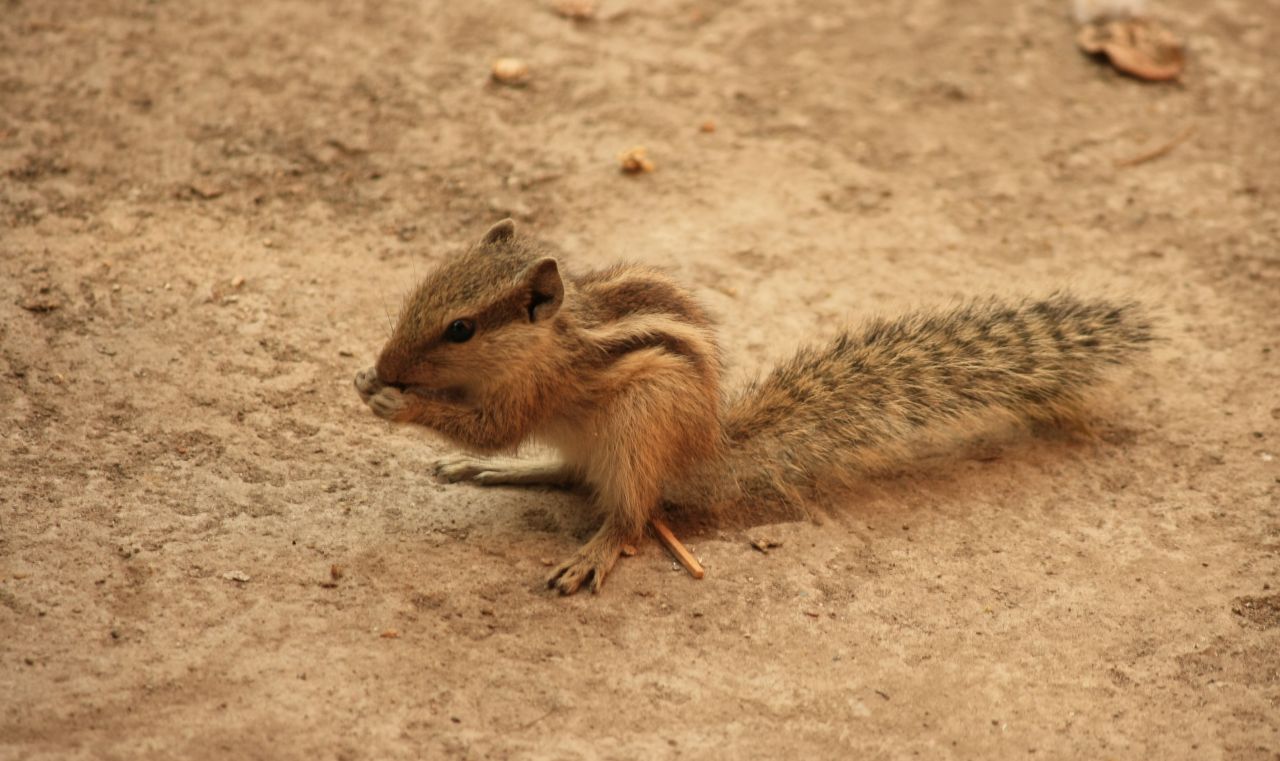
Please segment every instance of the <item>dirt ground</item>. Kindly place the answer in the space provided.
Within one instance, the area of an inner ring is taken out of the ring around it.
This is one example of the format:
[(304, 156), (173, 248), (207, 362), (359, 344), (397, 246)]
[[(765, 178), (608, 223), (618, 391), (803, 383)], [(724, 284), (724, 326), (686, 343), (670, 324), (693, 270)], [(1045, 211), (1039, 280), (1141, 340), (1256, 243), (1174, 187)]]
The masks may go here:
[[(1064, 2), (604, 0), (597, 20), (574, 23), (537, 2), (239, 2), (0, 0), (0, 757), (7, 759), (772, 758), (1280, 759), (1280, 93), (1280, 1), (1171, 0), (1155, 10), (1188, 40), (1190, 67), (1181, 85), (1142, 85), (1078, 54)], [(352, 392), (351, 376), (371, 362), (414, 279), (505, 215), (560, 247), (570, 268), (634, 259), (668, 268), (693, 286), (718, 319), (735, 383), (849, 320), (985, 293), (1040, 293), (1062, 285), (1137, 293), (1160, 309), (1165, 343), (1100, 399), (1096, 438), (1051, 433), (982, 438), (959, 454), (909, 465), (842, 499), (837, 521), (752, 527), (688, 537), (709, 575), (695, 583), (652, 542), (618, 566), (601, 596), (552, 597), (540, 581), (588, 529), (576, 494), (437, 485), (425, 473), (441, 442), (376, 420)], [(529, 85), (511, 89), (487, 81), (491, 59), (508, 54), (529, 61)], [(633, 179), (617, 172), (617, 153), (644, 144), (658, 171)], [(1115, 163), (1190, 134), (1166, 155), (1131, 167)], [(782, 543), (766, 555), (749, 546), (759, 536)]]

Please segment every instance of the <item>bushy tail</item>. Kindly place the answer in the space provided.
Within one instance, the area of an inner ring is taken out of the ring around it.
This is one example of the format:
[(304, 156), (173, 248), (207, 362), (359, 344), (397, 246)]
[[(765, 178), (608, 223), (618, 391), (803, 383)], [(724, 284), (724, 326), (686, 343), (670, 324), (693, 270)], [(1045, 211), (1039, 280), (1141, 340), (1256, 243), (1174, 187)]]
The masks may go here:
[(1002, 417), (1028, 421), (1060, 419), (1074, 415), (1089, 387), (1099, 381), (1107, 367), (1125, 362), (1152, 341), (1151, 323), (1138, 303), (1083, 300), (1062, 292), (1040, 300), (976, 301), (945, 311), (924, 311), (893, 320), (878, 319), (843, 334), (823, 348), (807, 348), (729, 401), (724, 420), (726, 455), (704, 479), (702, 501), (792, 499), (822, 479), (855, 477), (902, 460), (929, 430)]

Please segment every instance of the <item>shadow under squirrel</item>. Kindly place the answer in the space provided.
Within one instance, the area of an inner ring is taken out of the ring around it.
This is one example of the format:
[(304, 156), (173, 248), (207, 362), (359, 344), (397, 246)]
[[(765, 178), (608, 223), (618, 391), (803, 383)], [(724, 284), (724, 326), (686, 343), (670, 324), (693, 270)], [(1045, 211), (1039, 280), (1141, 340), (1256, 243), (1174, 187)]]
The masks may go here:
[(1026, 421), (1054, 421), (1075, 416), (1085, 392), (1109, 366), (1128, 360), (1152, 339), (1151, 324), (1138, 303), (1078, 298), (1061, 292), (1039, 299), (974, 301), (947, 310), (918, 312), (892, 320), (874, 319), (820, 347), (805, 348), (763, 378), (728, 396), (721, 388), (721, 360), (711, 320), (689, 291), (653, 268), (628, 265), (570, 275), (534, 241), (517, 235), (510, 219), (495, 224), (472, 249), (431, 272), (410, 296), (375, 366), (356, 375), (355, 387), (372, 412), (388, 420), (426, 426), (473, 453), (510, 453), (526, 441), (539, 441), (560, 454), (557, 462), (454, 456), (438, 460), (435, 473), (446, 480), (494, 484), (580, 484), (589, 488), (604, 520), (598, 532), (548, 578), (548, 586), (569, 595), (584, 585), (597, 592), (625, 546), (638, 540), (648, 521), (664, 503), (714, 516), (748, 505), (794, 503), (815, 486), (849, 481), (908, 455), (912, 442), (939, 425), (989, 422), (1000, 417)]

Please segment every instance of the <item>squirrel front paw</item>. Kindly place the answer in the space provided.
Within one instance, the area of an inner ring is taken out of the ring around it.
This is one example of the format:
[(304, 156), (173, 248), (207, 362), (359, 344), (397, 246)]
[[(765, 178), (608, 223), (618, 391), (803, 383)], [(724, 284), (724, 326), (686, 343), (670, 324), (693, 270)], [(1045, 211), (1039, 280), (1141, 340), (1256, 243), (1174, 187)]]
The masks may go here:
[(360, 372), (355, 376), (354, 385), (361, 398), (376, 415), (385, 419), (393, 420), (408, 407), (408, 402), (400, 389), (383, 384), (374, 370), (370, 368)]
[(366, 402), (372, 411), (378, 416), (388, 420), (395, 420), (407, 408), (408, 403), (404, 395), (399, 389), (387, 386), (381, 389), (371, 396)]
[(380, 381), (374, 368), (368, 368), (357, 373), (354, 380), (354, 385), (361, 398), (365, 403), (369, 403), (370, 398), (383, 388), (384, 384)]
[(494, 460), (490, 458), (479, 458), (466, 455), (450, 455), (435, 460), (433, 464), (434, 473), (437, 479), (445, 483), (454, 483), (466, 481), (474, 481), (478, 483), (486, 483), (485, 474), (490, 474), (495, 472)]

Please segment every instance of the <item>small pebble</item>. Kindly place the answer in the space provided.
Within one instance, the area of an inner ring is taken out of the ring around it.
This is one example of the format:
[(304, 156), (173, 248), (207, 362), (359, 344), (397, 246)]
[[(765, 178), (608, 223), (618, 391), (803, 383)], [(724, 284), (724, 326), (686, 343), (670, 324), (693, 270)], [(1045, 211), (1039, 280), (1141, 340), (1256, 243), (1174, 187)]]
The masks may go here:
[(493, 61), (491, 74), (493, 79), (498, 82), (510, 86), (521, 86), (527, 82), (529, 75), (529, 67), (523, 60), (516, 58), (500, 58)]
[(654, 162), (648, 158), (646, 150), (643, 146), (636, 146), (619, 154), (619, 160), (622, 171), (627, 174), (637, 174), (653, 172), (656, 168)]

